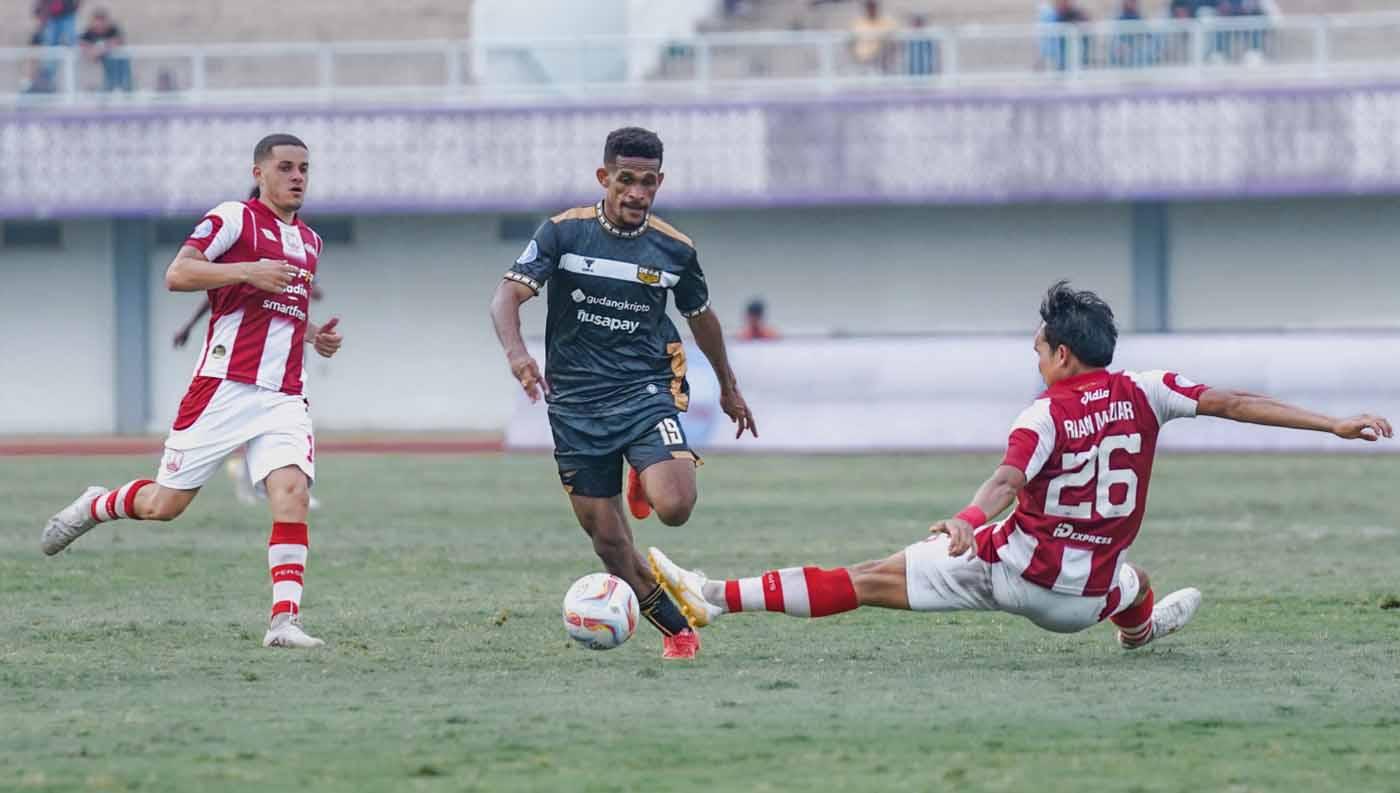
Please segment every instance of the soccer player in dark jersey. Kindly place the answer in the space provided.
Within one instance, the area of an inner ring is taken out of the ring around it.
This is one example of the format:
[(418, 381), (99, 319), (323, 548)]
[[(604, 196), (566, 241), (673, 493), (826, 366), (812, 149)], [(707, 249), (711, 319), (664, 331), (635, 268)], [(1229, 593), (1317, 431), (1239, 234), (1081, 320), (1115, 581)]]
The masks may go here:
[[(737, 426), (736, 436), (757, 431), (727, 358), (721, 326), (709, 303), (708, 289), (692, 240), (650, 212), (662, 179), (663, 142), (651, 131), (630, 126), (609, 133), (604, 149), (604, 164), (595, 173), (605, 195), (596, 205), (568, 210), (544, 222), (497, 289), (491, 307), (492, 320), (513, 373), (531, 401), (546, 397), (560, 478), (577, 517), (608, 571), (628, 582), (638, 595), (642, 612), (663, 634), (663, 658), (694, 658), (700, 642), (685, 614), (660, 586), (647, 561), (636, 548), (621, 500), (624, 457), (630, 466), (628, 501), (634, 516), (641, 520), (654, 509), (662, 522), (675, 527), (688, 521), (696, 500), (696, 456), (689, 447), (678, 415), (687, 409), (689, 398), (683, 342), (666, 312), (670, 293), (720, 382), (722, 409)], [(549, 283), (544, 376), (521, 338), (519, 307)]]

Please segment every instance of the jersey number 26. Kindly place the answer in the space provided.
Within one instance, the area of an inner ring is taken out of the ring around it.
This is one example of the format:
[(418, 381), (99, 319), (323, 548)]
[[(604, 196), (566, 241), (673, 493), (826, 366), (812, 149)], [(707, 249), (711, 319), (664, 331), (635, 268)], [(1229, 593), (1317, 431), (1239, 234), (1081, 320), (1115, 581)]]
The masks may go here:
[[(1110, 466), (1113, 452), (1121, 450), (1134, 455), (1141, 451), (1141, 434), (1106, 436), (1100, 444), (1084, 452), (1063, 454), (1061, 467), (1067, 471), (1049, 482), (1047, 494), (1046, 515), (1082, 520), (1089, 520), (1095, 511), (1101, 518), (1121, 518), (1132, 514), (1136, 507), (1138, 479), (1136, 472), (1130, 469), (1115, 469)], [(1084, 486), (1097, 478), (1096, 500), (1070, 504), (1061, 503), (1063, 488), (1078, 488)], [(1120, 503), (1115, 503), (1110, 495), (1114, 484), (1126, 485), (1126, 498)]]

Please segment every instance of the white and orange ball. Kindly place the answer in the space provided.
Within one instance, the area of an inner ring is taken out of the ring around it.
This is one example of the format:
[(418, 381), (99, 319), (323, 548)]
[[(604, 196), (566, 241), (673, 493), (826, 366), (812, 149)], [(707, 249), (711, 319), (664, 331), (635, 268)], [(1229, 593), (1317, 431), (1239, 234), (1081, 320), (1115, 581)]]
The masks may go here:
[(563, 622), (568, 635), (583, 646), (596, 650), (613, 649), (623, 644), (635, 631), (639, 618), (638, 601), (632, 588), (622, 579), (606, 573), (594, 573), (580, 578), (571, 585), (563, 599)]

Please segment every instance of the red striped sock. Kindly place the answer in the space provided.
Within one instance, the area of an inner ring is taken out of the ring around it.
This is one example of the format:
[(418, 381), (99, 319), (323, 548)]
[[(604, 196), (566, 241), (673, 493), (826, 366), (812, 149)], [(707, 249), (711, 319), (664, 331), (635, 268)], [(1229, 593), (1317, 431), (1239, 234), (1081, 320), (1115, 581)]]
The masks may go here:
[(1110, 618), (1113, 623), (1119, 627), (1123, 640), (1127, 645), (1135, 647), (1144, 645), (1152, 639), (1152, 616), (1154, 605), (1154, 592), (1149, 588), (1144, 599), (1138, 604), (1129, 608)]
[(91, 517), (98, 523), (121, 519), (141, 519), (133, 514), (135, 498), (141, 489), (154, 483), (151, 479), (132, 480), (93, 501), (90, 510)]
[(852, 610), (860, 606), (849, 572), (846, 568), (822, 569), (815, 567), (794, 568), (765, 572), (761, 577), (748, 578), (725, 581), (725, 596), (727, 611), (734, 613), (745, 611), (763, 611), (780, 612), (797, 617), (823, 617)]
[(282, 613), (298, 614), (300, 609), (300, 602), (304, 585), (304, 574), (308, 553), (308, 526), (304, 523), (274, 522), (269, 540), (268, 561), (271, 573), (273, 593), (272, 616)]

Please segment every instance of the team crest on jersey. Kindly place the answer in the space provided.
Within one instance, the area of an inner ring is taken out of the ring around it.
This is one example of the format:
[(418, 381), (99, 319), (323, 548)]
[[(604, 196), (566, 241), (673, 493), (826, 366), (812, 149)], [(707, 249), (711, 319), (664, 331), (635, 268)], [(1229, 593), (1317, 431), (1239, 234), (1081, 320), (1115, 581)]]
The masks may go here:
[(523, 265), (534, 262), (538, 257), (538, 246), (536, 241), (532, 239), (517, 259), (515, 263)]
[(210, 352), (211, 356), (217, 359), (222, 359), (227, 353), (225, 346), (221, 344), (214, 346)]
[(638, 266), (637, 271), (637, 279), (641, 282), (648, 285), (655, 285), (660, 283), (662, 274), (660, 270)]
[(211, 220), (206, 218), (197, 225), (190, 236), (193, 239), (202, 239), (210, 236), (213, 232), (213, 224)]
[(171, 473), (175, 473), (179, 471), (183, 463), (183, 452), (174, 450), (167, 449), (164, 458), (163, 464), (165, 469)]

